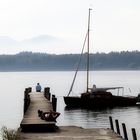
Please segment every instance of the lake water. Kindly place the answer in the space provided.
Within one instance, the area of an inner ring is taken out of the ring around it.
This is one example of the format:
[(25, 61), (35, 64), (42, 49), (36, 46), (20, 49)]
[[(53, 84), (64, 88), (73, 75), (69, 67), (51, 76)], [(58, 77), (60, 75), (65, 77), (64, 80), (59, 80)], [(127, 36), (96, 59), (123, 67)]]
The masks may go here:
[[(55, 72), (0, 72), (0, 126), (6, 126), (9, 128), (18, 128), (23, 116), (23, 101), (24, 89), (27, 87), (33, 87), (33, 91), (35, 86), (38, 81), (43, 87), (47, 87), (47, 86), (51, 88), (51, 93), (56, 95), (58, 99), (57, 112), (58, 110), (61, 114), (57, 121), (57, 125), (62, 125), (60, 126), (69, 125), (73, 125), (80, 126), (86, 128), (95, 128), (102, 127), (106, 128), (110, 127), (109, 122), (108, 116), (112, 116), (114, 120), (118, 119), (120, 123), (126, 123), (129, 133), (130, 133), (131, 128), (136, 128), (137, 133), (139, 136), (140, 124), (140, 106), (132, 107), (120, 107), (111, 109), (97, 110), (76, 109), (70, 110), (66, 109), (63, 99), (63, 96), (68, 94), (69, 89), (73, 78), (74, 72), (72, 71), (63, 71), (59, 72), (53, 71)], [(93, 84), (96, 84), (97, 87), (109, 87), (120, 86), (124, 87), (124, 95), (137, 95), (140, 91), (140, 71), (91, 71), (90, 74), (90, 86), (92, 87)], [(80, 71), (77, 77), (72, 94), (75, 95), (86, 90), (86, 74), (84, 71)], [(117, 95), (117, 91), (112, 93)]]

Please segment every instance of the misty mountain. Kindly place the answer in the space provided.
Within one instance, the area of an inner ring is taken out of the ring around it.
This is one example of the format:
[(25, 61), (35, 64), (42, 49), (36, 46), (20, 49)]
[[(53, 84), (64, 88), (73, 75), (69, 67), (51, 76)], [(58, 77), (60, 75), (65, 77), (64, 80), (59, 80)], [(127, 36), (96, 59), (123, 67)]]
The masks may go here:
[(0, 45), (5, 45), (16, 44), (19, 43), (15, 40), (7, 36), (0, 36)]
[(0, 44), (8, 44), (23, 43), (47, 43), (53, 41), (60, 40), (58, 38), (48, 35), (41, 35), (34, 37), (20, 41), (17, 41), (7, 36), (0, 36)]
[(59, 39), (55, 37), (48, 35), (42, 35), (38, 36), (28, 39), (23, 40), (22, 43), (30, 43), (34, 44), (39, 43), (40, 44), (44, 43), (48, 43), (56, 41), (59, 41)]
[(59, 45), (59, 48), (61, 48), (61, 45), (60, 45), (63, 41), (59, 38), (53, 36), (47, 35), (42, 35), (38, 36), (31, 38), (20, 41), (17, 41), (7, 36), (0, 36), (0, 54), (13, 54), (18, 53), (24, 51), (29, 51), (46, 52), (52, 50), (52, 46), (54, 49), (55, 47), (58, 48), (57, 46)]

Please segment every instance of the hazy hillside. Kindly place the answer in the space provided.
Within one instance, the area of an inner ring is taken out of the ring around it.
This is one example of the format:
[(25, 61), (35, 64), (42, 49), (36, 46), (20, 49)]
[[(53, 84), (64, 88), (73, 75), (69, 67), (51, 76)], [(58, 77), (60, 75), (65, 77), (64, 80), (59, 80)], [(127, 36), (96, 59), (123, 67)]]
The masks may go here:
[[(0, 71), (26, 71), (49, 70), (74, 70), (76, 69), (80, 54), (67, 54), (59, 55), (42, 53), (22, 52), (21, 53), (14, 55), (0, 55)], [(129, 51), (123, 52), (111, 52), (107, 54), (106, 53), (102, 53), (90, 54), (90, 69), (93, 70), (139, 70), (140, 68), (140, 60), (139, 62), (140, 57), (140, 53), (139, 51), (127, 52)], [(82, 62), (80, 66), (80, 70), (85, 70), (86, 66), (86, 54), (84, 54), (82, 58)]]
[(45, 52), (49, 52), (53, 50), (57, 50), (57, 48), (62, 49), (63, 40), (57, 37), (49, 35), (43, 34), (45, 35), (40, 35), (30, 38), (29, 38), (22, 40), (14, 40), (14, 39), (7, 36), (0, 36), (0, 54), (15, 54), (20, 52), (25, 51), (25, 50), (31, 52), (29, 51)]

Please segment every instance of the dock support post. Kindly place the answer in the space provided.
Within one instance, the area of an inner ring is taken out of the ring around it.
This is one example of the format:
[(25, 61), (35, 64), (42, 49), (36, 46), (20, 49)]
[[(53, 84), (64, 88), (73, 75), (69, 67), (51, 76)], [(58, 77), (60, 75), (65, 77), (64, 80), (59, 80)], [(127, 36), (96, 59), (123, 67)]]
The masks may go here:
[(114, 128), (112, 118), (113, 117), (109, 116), (110, 126), (113, 131), (114, 131)]
[(32, 88), (30, 86), (29, 88), (25, 88), (24, 95), (24, 115), (27, 110), (30, 104), (30, 95), (29, 94), (32, 90)]
[(54, 94), (53, 96), (52, 94), (52, 101), (53, 111), (56, 111), (57, 105), (57, 99)]
[(124, 136), (125, 139), (128, 140), (128, 137), (126, 127), (125, 123), (122, 123), (122, 125)]
[(50, 102), (51, 93), (50, 92), (50, 88), (49, 87), (45, 87), (44, 90), (44, 95)]
[(120, 131), (119, 124), (118, 120), (115, 120), (117, 133), (120, 135)]
[(26, 108), (27, 105), (27, 102), (26, 95), (27, 97), (26, 93), (27, 95), (26, 90), (25, 88), (24, 95), (24, 107), (23, 105), (24, 113), (25, 115), (26, 110), (27, 106)]
[(32, 88), (30, 86), (28, 89), (28, 93), (31, 93), (32, 92)]
[(137, 136), (136, 133), (135, 128), (132, 128), (132, 132), (133, 140), (137, 140)]

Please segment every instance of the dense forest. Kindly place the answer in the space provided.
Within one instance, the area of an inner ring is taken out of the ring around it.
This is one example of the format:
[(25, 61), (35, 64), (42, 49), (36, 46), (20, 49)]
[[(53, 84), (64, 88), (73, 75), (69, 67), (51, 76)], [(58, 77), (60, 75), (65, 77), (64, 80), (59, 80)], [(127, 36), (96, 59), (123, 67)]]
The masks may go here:
[[(75, 70), (77, 66), (80, 56), (80, 54), (61, 54), (61, 55), (42, 53), (23, 52), (13, 55), (0, 55), (0, 71), (25, 71), (52, 70)], [(124, 51), (120, 52), (100, 53), (90, 54), (90, 69), (93, 70), (140, 70), (140, 52), (138, 51), (133, 51), (131, 52), (127, 51)], [(80, 70), (85, 70), (86, 66), (86, 54), (87, 56), (86, 52), (82, 57), (80, 68)]]

